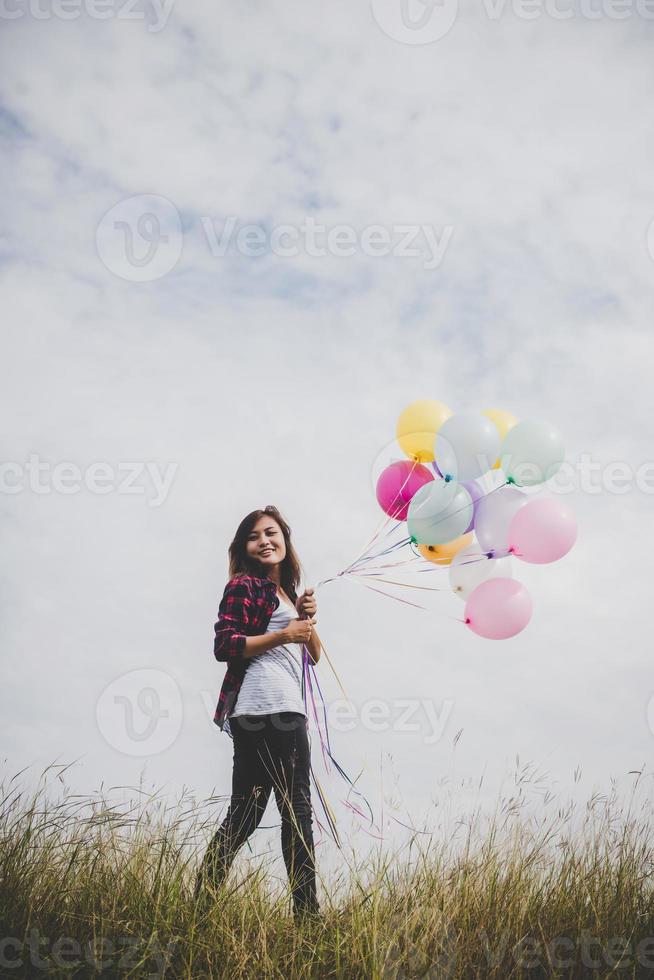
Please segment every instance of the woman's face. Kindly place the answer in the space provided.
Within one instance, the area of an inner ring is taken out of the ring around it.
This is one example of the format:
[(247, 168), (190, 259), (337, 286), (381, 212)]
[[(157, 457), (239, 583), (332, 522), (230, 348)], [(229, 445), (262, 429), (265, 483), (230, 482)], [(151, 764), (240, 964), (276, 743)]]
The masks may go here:
[(260, 562), (263, 566), (264, 574), (273, 566), (281, 563), (286, 556), (286, 550), (284, 537), (281, 528), (274, 518), (268, 515), (263, 515), (255, 524), (249, 534), (246, 544), (247, 553), (249, 557)]

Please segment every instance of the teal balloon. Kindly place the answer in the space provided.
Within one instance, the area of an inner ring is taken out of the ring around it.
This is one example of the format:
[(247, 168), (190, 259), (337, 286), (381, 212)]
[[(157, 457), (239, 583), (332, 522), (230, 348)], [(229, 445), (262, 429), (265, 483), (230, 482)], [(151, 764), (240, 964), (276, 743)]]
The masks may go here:
[(434, 545), (447, 543), (465, 532), (472, 519), (474, 509), (472, 499), (466, 488), (453, 480), (448, 481), (436, 479), (425, 484), (419, 488), (410, 501), (407, 516), (407, 527), (409, 535), (419, 544)]
[(500, 465), (510, 483), (520, 486), (530, 486), (543, 483), (550, 479), (560, 468), (564, 459), (565, 452), (561, 436), (557, 429), (545, 421), (527, 419), (519, 422), (509, 430), (500, 448)]

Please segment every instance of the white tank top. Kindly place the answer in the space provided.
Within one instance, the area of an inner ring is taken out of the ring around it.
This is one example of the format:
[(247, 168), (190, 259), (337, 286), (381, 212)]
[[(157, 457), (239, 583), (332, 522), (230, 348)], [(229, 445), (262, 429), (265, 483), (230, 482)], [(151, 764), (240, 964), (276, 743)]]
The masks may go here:
[[(259, 715), (285, 711), (293, 711), (306, 715), (302, 694), (302, 643), (283, 644), (250, 658), (234, 707), (229, 717), (247, 714)], [(299, 618), (296, 608), (280, 599), (279, 607), (272, 614), (266, 633), (275, 632), (286, 628), (291, 620)]]

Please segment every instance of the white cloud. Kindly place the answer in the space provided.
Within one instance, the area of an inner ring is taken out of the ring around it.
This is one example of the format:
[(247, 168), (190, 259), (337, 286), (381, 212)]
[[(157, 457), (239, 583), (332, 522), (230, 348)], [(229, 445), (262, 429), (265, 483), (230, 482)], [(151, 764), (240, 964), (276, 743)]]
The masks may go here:
[[(563, 431), (570, 460), (581, 454), (638, 465), (651, 454), (651, 303), (654, 263), (647, 250), (647, 227), (654, 213), (650, 175), (649, 51), (630, 22), (494, 20), (467, 4), (446, 38), (421, 48), (395, 43), (378, 29), (366, 5), (332, 4), (328, 14), (299, 3), (176, 6), (165, 29), (153, 35), (139, 21), (13, 21), (4, 27), (4, 142), (9, 171), (1, 271), (5, 318), (3, 368), (4, 458), (24, 462), (32, 451), (52, 462), (154, 461), (179, 467), (165, 504), (152, 510), (143, 495), (2, 495), (4, 673), (3, 724), (12, 772), (36, 758), (83, 757), (70, 776), (78, 792), (135, 780), (141, 764), (104, 744), (95, 725), (95, 702), (116, 675), (144, 665), (169, 672), (183, 691), (186, 718), (174, 748), (148, 761), (149, 778), (175, 788), (192, 780), (200, 793), (229, 786), (231, 745), (207, 719), (201, 692), (218, 692), (223, 670), (211, 657), (212, 627), (226, 572), (226, 547), (242, 515), (272, 502), (288, 515), (311, 583), (343, 568), (380, 519), (369, 476), (378, 453), (392, 441), (398, 412), (415, 397), (439, 397), (457, 411), (503, 405), (520, 417), (547, 417)], [(528, 631), (506, 644), (483, 642), (454, 621), (464, 607), (445, 591), (429, 616), (342, 581), (320, 591), (320, 632), (352, 699), (416, 695), (455, 700), (441, 742), (428, 748), (408, 734), (364, 732), (334, 739), (335, 755), (352, 774), (367, 760), (366, 787), (379, 800), (379, 764), (394, 755), (406, 801), (425, 806), (450, 761), (455, 733), (457, 773), (475, 780), (486, 765), (489, 798), (516, 752), (544, 766), (566, 786), (577, 763), (598, 780), (625, 773), (649, 755), (649, 654), (645, 644), (651, 535), (648, 494), (571, 494), (581, 529), (577, 547), (557, 566), (520, 568), (536, 609)], [(203, 216), (219, 227), (229, 214), (267, 229), (316, 217), (328, 227), (425, 223), (454, 229), (441, 266), (429, 272), (416, 258), (353, 256), (212, 256), (202, 229)], [(119, 200), (138, 194), (161, 194), (178, 208), (184, 228), (181, 256), (172, 273), (151, 283), (126, 282), (101, 264), (95, 246), (96, 225)], [(324, 660), (319, 668), (326, 692), (338, 693)], [(343, 785), (325, 777), (332, 802), (344, 797)]]

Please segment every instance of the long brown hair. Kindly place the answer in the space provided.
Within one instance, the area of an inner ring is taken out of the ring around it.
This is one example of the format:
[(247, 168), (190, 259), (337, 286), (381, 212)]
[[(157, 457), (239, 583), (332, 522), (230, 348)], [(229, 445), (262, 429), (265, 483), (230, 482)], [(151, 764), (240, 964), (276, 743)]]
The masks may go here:
[(297, 599), (297, 588), (301, 581), (302, 567), (291, 540), (291, 528), (274, 505), (268, 505), (263, 509), (257, 509), (248, 514), (241, 522), (229, 547), (229, 578), (241, 575), (250, 575), (262, 578), (266, 578), (262, 563), (247, 554), (247, 543), (248, 537), (254, 526), (261, 517), (270, 516), (278, 523), (285, 541), (286, 553), (280, 567), (280, 583), (283, 590), (294, 603)]

